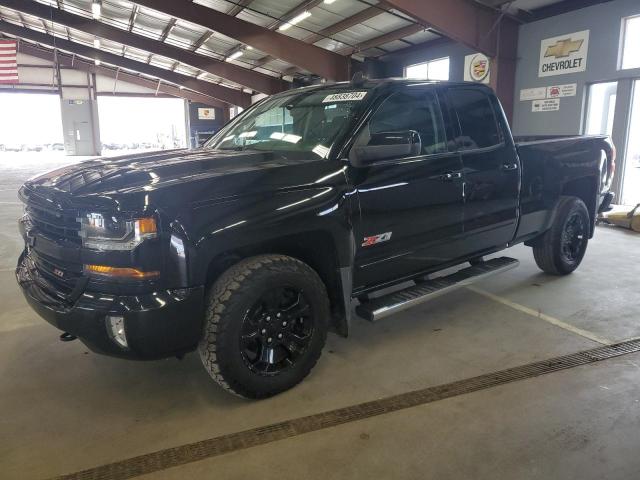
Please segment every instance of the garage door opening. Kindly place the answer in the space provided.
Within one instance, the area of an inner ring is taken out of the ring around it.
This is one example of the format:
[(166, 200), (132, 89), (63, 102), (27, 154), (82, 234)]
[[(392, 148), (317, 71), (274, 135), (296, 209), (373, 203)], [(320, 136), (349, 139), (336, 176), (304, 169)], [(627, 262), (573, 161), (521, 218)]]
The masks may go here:
[(186, 147), (186, 126), (184, 101), (176, 98), (116, 97), (100, 96), (98, 100), (99, 120), (103, 155), (118, 155), (130, 153), (134, 151), (162, 150)]
[(622, 194), (622, 203), (628, 205), (635, 205), (640, 203), (640, 80), (634, 81), (633, 97), (631, 111), (631, 118), (627, 149), (627, 157)]
[(60, 101), (58, 95), (33, 93), (11, 93), (1, 92), (0, 97), (0, 109), (2, 113), (0, 117), (0, 155), (4, 158), (17, 158), (14, 154), (19, 154), (22, 159), (30, 154), (45, 152), (50, 153), (55, 152), (60, 156), (64, 156), (63, 135)]

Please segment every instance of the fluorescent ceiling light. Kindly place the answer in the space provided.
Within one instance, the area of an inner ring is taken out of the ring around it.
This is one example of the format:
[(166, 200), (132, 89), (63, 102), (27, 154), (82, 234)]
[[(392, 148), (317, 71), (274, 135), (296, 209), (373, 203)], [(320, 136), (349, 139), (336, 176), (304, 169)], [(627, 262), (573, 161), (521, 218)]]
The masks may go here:
[(252, 138), (256, 136), (257, 132), (257, 131), (253, 130), (255, 131), (247, 131), (243, 132), (238, 135), (239, 138)]
[(101, 0), (93, 0), (92, 5), (92, 14), (94, 19), (100, 19), (101, 15)]
[(95, 59), (94, 62), (94, 63), (96, 66), (100, 66), (101, 65), (101, 61), (99, 59)]
[(278, 30), (283, 31), (288, 29), (292, 26), (311, 16), (311, 13), (308, 11), (304, 11), (279, 27)]
[(302, 137), (297, 135), (291, 134), (287, 134), (279, 132), (273, 132), (270, 136), (270, 138), (287, 142), (292, 143), (298, 143), (301, 139)]
[(243, 55), (243, 51), (241, 50), (239, 50), (230, 55), (224, 60), (228, 61), (233, 60)]
[(99, 49), (100, 49), (101, 45), (101, 40), (97, 38), (95, 40), (94, 38), (93, 44), (94, 48)]
[(335, 2), (337, 0), (324, 0), (324, 2), (322, 3), (327, 4), (331, 4)]
[(317, 144), (312, 150), (312, 152), (316, 154), (322, 158), (327, 158), (330, 151), (330, 149), (322, 144)]

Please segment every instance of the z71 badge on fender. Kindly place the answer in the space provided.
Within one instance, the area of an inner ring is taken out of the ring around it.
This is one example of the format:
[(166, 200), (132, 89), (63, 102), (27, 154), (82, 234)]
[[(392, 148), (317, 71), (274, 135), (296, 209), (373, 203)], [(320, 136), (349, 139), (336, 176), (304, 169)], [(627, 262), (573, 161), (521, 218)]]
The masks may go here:
[(384, 233), (364, 238), (362, 245), (362, 247), (366, 247), (374, 245), (380, 243), (384, 242), (389, 241), (392, 235), (392, 232), (386, 232)]

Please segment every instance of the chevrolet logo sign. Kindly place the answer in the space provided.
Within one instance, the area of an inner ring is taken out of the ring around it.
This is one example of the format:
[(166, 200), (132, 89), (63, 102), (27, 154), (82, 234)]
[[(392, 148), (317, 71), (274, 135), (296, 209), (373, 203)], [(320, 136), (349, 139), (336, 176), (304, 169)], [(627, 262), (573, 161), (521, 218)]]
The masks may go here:
[(558, 40), (554, 45), (550, 45), (545, 52), (544, 57), (552, 57), (559, 58), (568, 57), (572, 53), (579, 51), (583, 44), (584, 40), (574, 40), (570, 39)]

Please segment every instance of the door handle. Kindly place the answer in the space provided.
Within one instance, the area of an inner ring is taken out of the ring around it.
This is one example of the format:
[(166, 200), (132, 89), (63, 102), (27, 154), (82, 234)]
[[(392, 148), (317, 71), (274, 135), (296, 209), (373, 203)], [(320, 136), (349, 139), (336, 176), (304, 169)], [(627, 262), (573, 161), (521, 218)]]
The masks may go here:
[(517, 170), (518, 168), (518, 164), (516, 163), (506, 163), (508, 164), (503, 164), (501, 167), (502, 170), (508, 171)]
[(459, 172), (448, 172), (439, 176), (439, 179), (443, 181), (453, 181), (454, 179), (458, 179), (462, 178), (462, 173), (458, 171)]

